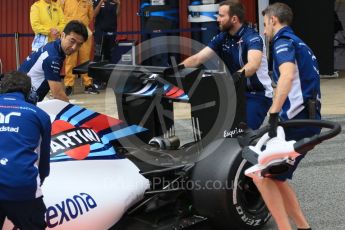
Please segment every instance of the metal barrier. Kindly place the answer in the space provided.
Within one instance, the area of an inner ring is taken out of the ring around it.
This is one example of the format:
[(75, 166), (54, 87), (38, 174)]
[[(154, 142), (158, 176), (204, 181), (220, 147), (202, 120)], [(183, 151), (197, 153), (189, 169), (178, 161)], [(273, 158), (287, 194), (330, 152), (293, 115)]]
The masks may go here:
[(16, 64), (17, 70), (19, 69), (20, 65), (20, 50), (19, 37), (19, 33), (16, 32), (15, 35), (15, 42), (16, 58)]
[[(21, 34), (17, 32), (16, 32), (12, 34), (0, 34), (0, 39), (3, 38), (14, 38), (15, 52), (16, 69), (18, 70), (20, 66), (20, 37), (34, 37), (34, 34)], [(3, 64), (0, 58), (0, 73), (3, 73)]]
[[(131, 35), (138, 34), (142, 35), (153, 34), (169, 34), (173, 33), (190, 32), (195, 32), (204, 31), (208, 29), (206, 28), (184, 28), (180, 29), (165, 30), (147, 31), (133, 31), (117, 32), (114, 34), (121, 35)], [(34, 34), (24, 33), (14, 32), (16, 33), (6, 34), (0, 34), (0, 39), (3, 38), (14, 38), (15, 50), (15, 52), (16, 68), (19, 69), (20, 63), (20, 38), (23, 37), (33, 37), (36, 35)], [(0, 62), (1, 68), (1, 74), (3, 69), (3, 64), (4, 63)]]

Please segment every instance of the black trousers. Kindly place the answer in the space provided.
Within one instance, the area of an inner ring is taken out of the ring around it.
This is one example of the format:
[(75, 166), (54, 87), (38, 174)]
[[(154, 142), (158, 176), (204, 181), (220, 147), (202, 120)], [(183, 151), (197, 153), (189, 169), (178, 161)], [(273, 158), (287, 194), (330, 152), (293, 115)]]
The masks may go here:
[(26, 201), (0, 201), (0, 228), (1, 230), (3, 225), (6, 217), (11, 220), (14, 225), (21, 230), (44, 230), (46, 227), (45, 217), (46, 207), (43, 201), (43, 197), (32, 200)]
[(111, 61), (111, 53), (116, 44), (116, 35), (108, 35), (108, 34), (96, 31), (94, 35), (95, 48), (94, 55), (94, 61), (98, 62), (101, 61)]

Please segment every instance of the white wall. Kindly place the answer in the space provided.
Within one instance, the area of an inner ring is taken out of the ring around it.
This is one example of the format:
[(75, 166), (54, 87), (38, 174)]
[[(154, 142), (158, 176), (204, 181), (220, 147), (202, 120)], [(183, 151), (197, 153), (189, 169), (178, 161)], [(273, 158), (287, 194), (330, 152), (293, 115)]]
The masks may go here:
[(261, 13), (269, 4), (269, 0), (258, 0), (258, 8), (259, 24), (259, 31), (262, 36), (263, 34), (264, 29), (263, 25), (264, 23), (263, 21), (263, 17)]

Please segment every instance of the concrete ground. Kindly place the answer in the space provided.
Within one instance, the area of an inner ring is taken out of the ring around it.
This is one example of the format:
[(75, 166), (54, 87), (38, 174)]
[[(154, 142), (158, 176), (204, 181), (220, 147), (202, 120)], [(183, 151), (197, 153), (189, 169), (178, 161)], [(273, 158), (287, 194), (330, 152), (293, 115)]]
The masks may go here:
[[(322, 110), (323, 118), (325, 119), (339, 122), (342, 126), (343, 130), (341, 134), (334, 138), (325, 142), (310, 152), (302, 162), (295, 174), (294, 180), (291, 183), (297, 192), (301, 205), (307, 216), (314, 230), (341, 230), (345, 229), (345, 223), (344, 219), (345, 209), (345, 201), (344, 197), (345, 185), (345, 105), (345, 72), (341, 72), (339, 78), (329, 79), (321, 79), (322, 99)], [(82, 93), (82, 89), (79, 85), (75, 90), (75, 94), (71, 98), (72, 103), (79, 104), (90, 109), (113, 116), (117, 116), (114, 96), (112, 90), (108, 89), (97, 95), (87, 95)], [(274, 222), (271, 219), (268, 224), (262, 229), (269, 230), (277, 229)], [(190, 108), (181, 106), (179, 114), (182, 119), (184, 114)], [(213, 229), (208, 226), (201, 226), (197, 229)]]
[(325, 115), (341, 115), (345, 116), (345, 71), (341, 71), (343, 72), (340, 72), (339, 78), (331, 79), (321, 79), (321, 84), (322, 104), (322, 114)]

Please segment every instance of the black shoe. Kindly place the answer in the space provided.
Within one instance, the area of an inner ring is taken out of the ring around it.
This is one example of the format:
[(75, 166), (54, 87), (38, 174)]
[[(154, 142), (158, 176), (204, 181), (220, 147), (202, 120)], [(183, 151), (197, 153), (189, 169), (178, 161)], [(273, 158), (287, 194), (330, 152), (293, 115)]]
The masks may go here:
[(98, 90), (102, 90), (106, 89), (107, 85), (107, 83), (105, 82), (100, 82), (98, 83), (94, 83), (94, 87)]
[(68, 96), (72, 95), (73, 91), (73, 87), (71, 86), (66, 86), (65, 90), (65, 94)]
[(90, 86), (85, 86), (85, 88), (84, 93), (89, 94), (99, 94), (99, 91), (93, 86), (95, 85), (88, 85)]

